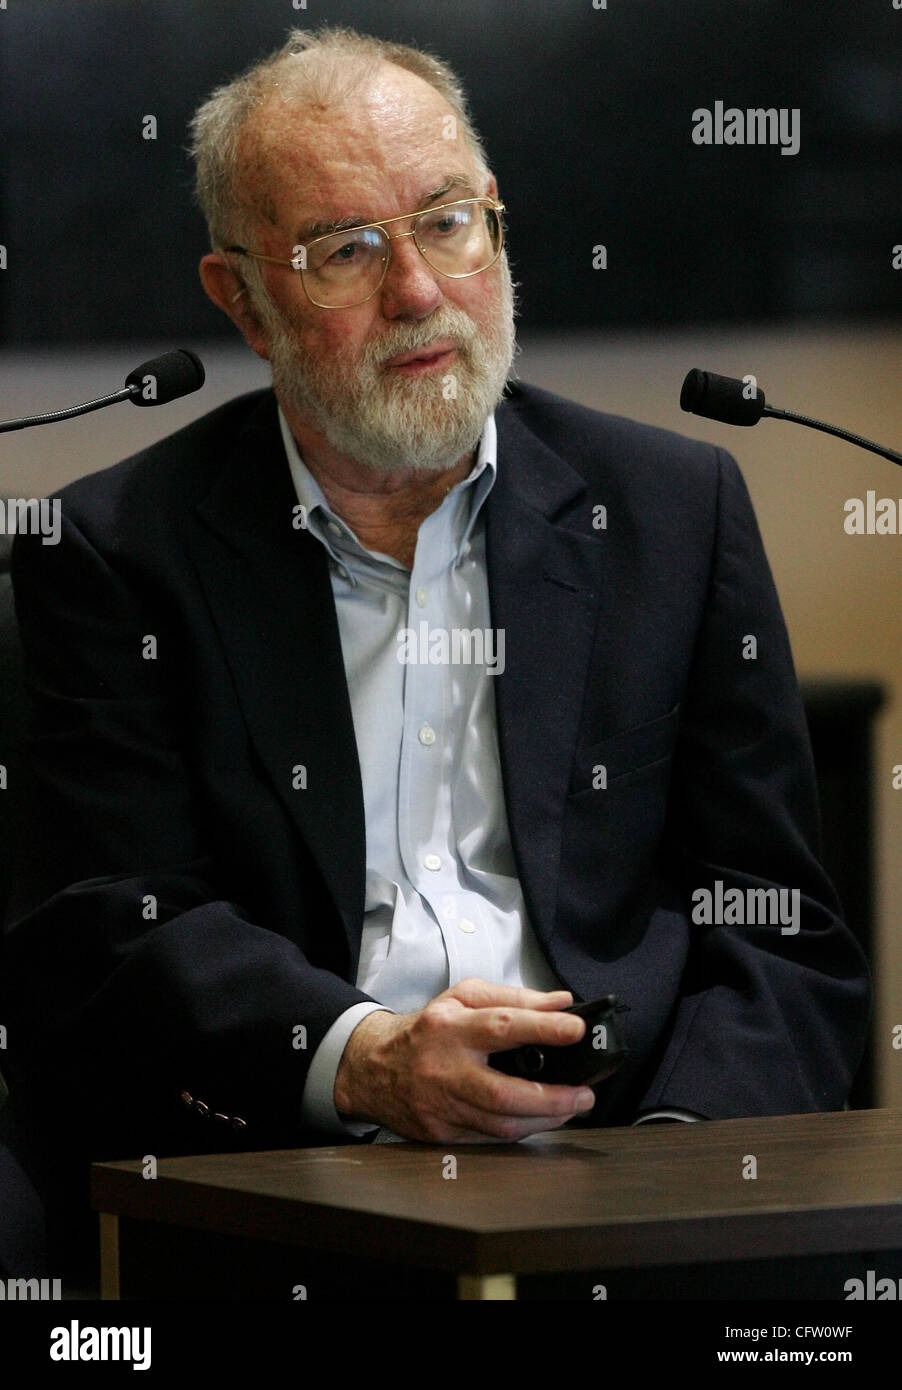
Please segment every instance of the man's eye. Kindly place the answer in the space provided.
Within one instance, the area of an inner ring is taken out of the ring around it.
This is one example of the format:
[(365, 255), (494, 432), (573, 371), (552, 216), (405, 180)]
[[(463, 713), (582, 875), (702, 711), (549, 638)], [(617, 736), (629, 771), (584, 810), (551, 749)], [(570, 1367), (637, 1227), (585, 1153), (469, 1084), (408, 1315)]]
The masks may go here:
[(337, 264), (345, 263), (353, 259), (356, 253), (360, 251), (360, 245), (355, 242), (349, 242), (341, 246), (329, 256), (329, 262)]
[(434, 232), (436, 231), (442, 234), (447, 234), (460, 229), (465, 225), (465, 219), (457, 215), (447, 215), (433, 223), (429, 229)]

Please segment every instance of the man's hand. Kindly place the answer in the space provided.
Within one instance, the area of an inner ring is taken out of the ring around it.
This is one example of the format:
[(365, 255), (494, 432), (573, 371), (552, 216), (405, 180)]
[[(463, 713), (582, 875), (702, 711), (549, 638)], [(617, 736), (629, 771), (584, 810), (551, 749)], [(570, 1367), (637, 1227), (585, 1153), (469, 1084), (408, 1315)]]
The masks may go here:
[(410, 1139), (428, 1142), (514, 1140), (558, 1127), (592, 1107), (596, 1097), (587, 1087), (543, 1084), (507, 1076), (486, 1065), (487, 1054), (526, 1044), (568, 1044), (580, 1040), (586, 1028), (583, 1019), (560, 1012), (574, 1001), (569, 991), (544, 992), (495, 984), (471, 977), (446, 990), (417, 1012), (399, 1015), (377, 1010), (364, 1018), (349, 1038), (336, 1075), (334, 1094), (336, 1109), (347, 1119), (374, 1121)]

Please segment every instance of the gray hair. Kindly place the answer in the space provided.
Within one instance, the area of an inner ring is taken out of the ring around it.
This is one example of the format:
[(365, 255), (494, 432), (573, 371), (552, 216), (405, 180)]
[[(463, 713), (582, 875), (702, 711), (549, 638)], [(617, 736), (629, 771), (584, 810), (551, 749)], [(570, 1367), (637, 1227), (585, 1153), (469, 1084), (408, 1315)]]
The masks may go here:
[(207, 221), (212, 245), (216, 250), (245, 237), (251, 211), (241, 190), (239, 162), (240, 138), (252, 113), (277, 89), (299, 103), (341, 104), (386, 61), (415, 74), (435, 88), (448, 102), (473, 153), (480, 175), (487, 179), (489, 172), (485, 150), (471, 120), (463, 87), (450, 66), (431, 54), (410, 46), (384, 41), (348, 28), (326, 27), (313, 31), (291, 29), (283, 46), (216, 90), (198, 108), (192, 120), (190, 152), (196, 165), (195, 195)]

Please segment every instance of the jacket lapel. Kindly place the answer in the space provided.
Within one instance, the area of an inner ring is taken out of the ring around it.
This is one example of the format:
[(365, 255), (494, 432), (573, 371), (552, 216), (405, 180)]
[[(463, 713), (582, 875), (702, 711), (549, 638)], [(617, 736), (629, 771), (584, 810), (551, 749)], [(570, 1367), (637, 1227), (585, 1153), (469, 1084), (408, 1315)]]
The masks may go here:
[(587, 679), (598, 607), (600, 546), (597, 537), (558, 524), (556, 518), (575, 502), (590, 510), (584, 479), (525, 426), (511, 401), (504, 401), (497, 410), (498, 462), (496, 482), (486, 502), (487, 560), (492, 626), (505, 631), (505, 670), (494, 678), (499, 750), (509, 829), (520, 881), (532, 925), (541, 939), (547, 940), (553, 932), (564, 810)]
[[(314, 536), (292, 525), (297, 499), (280, 435), (275, 396), (267, 394), (244, 427), (212, 489), (195, 509), (201, 524), (195, 528), (194, 560), (227, 658), (251, 739), (297, 829), (315, 857), (341, 915), (356, 969), (365, 897), (365, 831), (363, 795), (353, 722), (326, 553)], [(306, 789), (296, 785), (298, 766), (306, 769)]]

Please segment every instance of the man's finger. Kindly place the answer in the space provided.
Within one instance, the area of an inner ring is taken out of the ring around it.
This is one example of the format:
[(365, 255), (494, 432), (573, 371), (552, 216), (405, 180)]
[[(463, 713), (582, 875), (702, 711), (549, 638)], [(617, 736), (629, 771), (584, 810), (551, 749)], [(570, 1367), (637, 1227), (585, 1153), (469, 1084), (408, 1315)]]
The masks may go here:
[[(576, 1114), (581, 1113), (572, 1102), (569, 1109), (556, 1103), (553, 1113), (536, 1112), (534, 1096), (527, 1099), (523, 1109), (485, 1109), (474, 1103), (472, 1097), (459, 1095), (455, 1099), (451, 1112), (447, 1117), (448, 1123), (459, 1131), (459, 1137), (466, 1142), (474, 1142), (478, 1139), (484, 1142), (511, 1142), (546, 1130), (560, 1127)], [(572, 1092), (585, 1088), (553, 1087), (545, 1086), (544, 1091)], [(521, 1083), (527, 1087), (536, 1083)]]
[(561, 990), (548, 992), (493, 983), (474, 977), (468, 977), (444, 992), (471, 1008), (484, 1008), (494, 1005), (505, 1005), (522, 1009), (545, 1010), (566, 1008), (574, 1001), (571, 991)]
[(513, 1143), (539, 1133), (543, 1133), (563, 1127), (572, 1116), (566, 1115), (553, 1118), (528, 1119), (504, 1122), (499, 1119), (485, 1121), (496, 1126), (497, 1133), (487, 1133), (471, 1131), (467, 1135), (447, 1142), (463, 1142), (472, 1144)]
[(503, 1116), (538, 1119), (566, 1116), (585, 1112), (595, 1104), (595, 1094), (586, 1086), (542, 1083), (508, 1076), (491, 1068), (479, 1064), (461, 1069), (460, 1088), (455, 1098), (457, 1106), (470, 1108), (482, 1118), (483, 1122), (491, 1116)]
[(576, 1015), (568, 1014), (559, 1010), (543, 1011), (527, 1008), (495, 1006), (487, 1008), (475, 1009), (461, 1017), (461, 1028), (467, 1045), (486, 1054), (498, 1051), (504, 1051), (523, 1044), (563, 1046), (579, 1041), (585, 1033), (585, 1020)]

